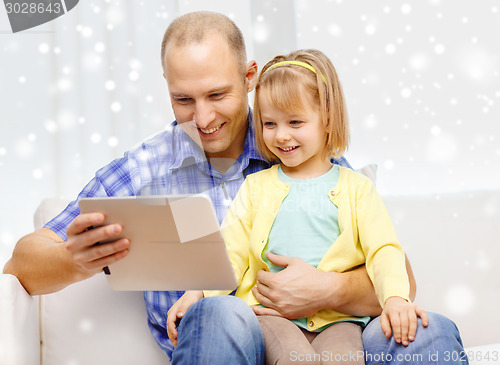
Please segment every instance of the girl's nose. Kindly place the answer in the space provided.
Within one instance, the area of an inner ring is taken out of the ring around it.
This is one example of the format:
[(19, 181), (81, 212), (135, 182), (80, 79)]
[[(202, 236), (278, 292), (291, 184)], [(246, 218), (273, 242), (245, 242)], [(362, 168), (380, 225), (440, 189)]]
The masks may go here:
[(290, 135), (287, 129), (285, 128), (277, 128), (276, 135), (276, 140), (280, 142), (282, 142), (286, 141), (290, 139)]

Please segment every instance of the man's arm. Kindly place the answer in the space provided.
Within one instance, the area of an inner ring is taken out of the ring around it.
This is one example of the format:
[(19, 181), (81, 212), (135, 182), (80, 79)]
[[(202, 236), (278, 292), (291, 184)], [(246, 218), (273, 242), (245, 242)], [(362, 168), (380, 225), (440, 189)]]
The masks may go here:
[(49, 229), (43, 228), (20, 239), (16, 245), (11, 258), (5, 265), (3, 272), (16, 276), (28, 293), (32, 295), (37, 295), (55, 292), (75, 282), (83, 280), (101, 271), (103, 267), (108, 265), (124, 257), (128, 251), (129, 241), (125, 239), (102, 245), (94, 246), (97, 242), (111, 239), (121, 233), (122, 229), (120, 225), (110, 225), (88, 230), (89, 227), (100, 224), (104, 221), (104, 215), (91, 213), (79, 215), (67, 228), (68, 239), (65, 243), (56, 233)]
[[(340, 312), (357, 316), (378, 316), (382, 311), (371, 282), (364, 266), (345, 273), (325, 272), (320, 271), (309, 265), (300, 259), (280, 256), (270, 254), (268, 257), (273, 263), (286, 268), (279, 273), (259, 272), (258, 277), (258, 286), (252, 291), (259, 302), (268, 308), (255, 307), (254, 311), (259, 314), (279, 314), (287, 318), (301, 318), (310, 316), (322, 309), (333, 309)], [(406, 265), (410, 283), (410, 299), (414, 299), (416, 291), (415, 279), (408, 260), (406, 258)]]

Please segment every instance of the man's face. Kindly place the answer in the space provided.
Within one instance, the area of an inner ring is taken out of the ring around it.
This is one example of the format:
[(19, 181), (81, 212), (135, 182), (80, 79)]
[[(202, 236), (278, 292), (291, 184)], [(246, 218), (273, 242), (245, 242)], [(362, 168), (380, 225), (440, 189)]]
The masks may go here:
[(237, 159), (243, 149), (247, 126), (248, 104), (248, 92), (253, 89), (253, 79), (257, 71), (255, 62), (249, 63), (243, 72), (234, 54), (225, 40), (218, 35), (210, 35), (200, 43), (192, 43), (178, 47), (171, 45), (167, 47), (164, 68), (172, 105), (176, 120), (187, 134), (204, 149), (208, 158), (218, 157)]

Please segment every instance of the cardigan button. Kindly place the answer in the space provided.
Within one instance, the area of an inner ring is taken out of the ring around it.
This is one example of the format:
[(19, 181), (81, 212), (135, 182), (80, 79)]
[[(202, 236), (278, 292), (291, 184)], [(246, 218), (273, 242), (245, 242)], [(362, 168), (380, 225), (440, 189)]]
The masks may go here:
[(313, 327), (314, 325), (314, 320), (313, 322), (312, 320), (308, 323), (309, 327)]

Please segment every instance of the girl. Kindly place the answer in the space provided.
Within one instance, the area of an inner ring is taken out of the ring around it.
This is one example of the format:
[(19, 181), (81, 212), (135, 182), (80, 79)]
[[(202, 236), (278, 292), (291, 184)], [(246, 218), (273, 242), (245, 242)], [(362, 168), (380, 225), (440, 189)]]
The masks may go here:
[[(256, 86), (254, 114), (257, 145), (265, 158), (277, 163), (269, 169), (248, 176), (236, 196), (222, 224), (222, 232), (239, 285), (235, 294), (251, 305), (260, 305), (251, 290), (257, 285), (257, 272), (262, 269), (276, 272), (282, 269), (268, 260), (267, 253), (298, 257), (320, 270), (342, 272), (353, 269), (364, 264), (372, 281), (383, 312), (381, 317), (382, 329), (388, 338), (393, 334), (397, 342), (406, 345), (415, 338), (418, 316), (427, 324), (426, 312), (410, 303), (408, 278), (405, 267), (405, 258), (384, 205), (371, 180), (350, 170), (331, 163), (331, 158), (340, 156), (346, 151), (349, 141), (349, 127), (342, 88), (334, 67), (329, 59), (319, 50), (300, 50), (285, 56), (278, 56), (264, 66)], [(370, 318), (355, 317), (326, 308), (307, 318), (289, 320), (279, 316), (258, 316), (265, 338), (267, 363), (341, 363), (364, 364), (364, 355), (360, 333)], [(228, 293), (191, 291), (186, 293), (171, 310), (167, 322), (169, 336), (175, 344), (176, 335), (175, 322), (181, 316), (179, 308), (184, 310), (202, 297)]]

